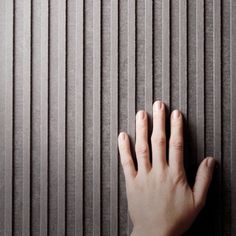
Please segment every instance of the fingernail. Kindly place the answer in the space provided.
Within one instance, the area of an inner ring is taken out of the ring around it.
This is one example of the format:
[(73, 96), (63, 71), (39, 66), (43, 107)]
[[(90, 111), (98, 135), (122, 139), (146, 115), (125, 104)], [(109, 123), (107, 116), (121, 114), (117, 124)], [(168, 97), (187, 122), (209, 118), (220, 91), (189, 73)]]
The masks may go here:
[(145, 115), (143, 111), (140, 111), (139, 114), (139, 119), (142, 119), (140, 120), (144, 119), (144, 117)]
[(120, 134), (120, 139), (123, 140), (125, 140), (125, 134), (123, 133)]
[(157, 111), (161, 109), (162, 107), (162, 102), (161, 101), (157, 101), (156, 103), (155, 101), (154, 107), (154, 111)]
[(177, 110), (176, 109), (173, 113), (173, 117), (174, 119), (178, 119), (180, 115), (180, 112)]
[(213, 170), (216, 162), (214, 158), (208, 158), (207, 163), (207, 167)]

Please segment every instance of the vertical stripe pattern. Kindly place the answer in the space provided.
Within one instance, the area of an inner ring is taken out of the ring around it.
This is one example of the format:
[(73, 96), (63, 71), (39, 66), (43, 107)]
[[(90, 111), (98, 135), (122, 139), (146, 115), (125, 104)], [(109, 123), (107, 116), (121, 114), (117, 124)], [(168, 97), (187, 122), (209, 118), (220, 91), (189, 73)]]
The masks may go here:
[(67, 152), (67, 174), (66, 176), (68, 185), (66, 190), (71, 193), (67, 195), (67, 212), (71, 212), (66, 219), (67, 225), (72, 223), (72, 227), (67, 227), (67, 234), (82, 235), (83, 233), (83, 189), (84, 185), (83, 180), (83, 155), (84, 151), (83, 144), (83, 137), (84, 131), (83, 124), (84, 108), (83, 104), (84, 78), (83, 74), (84, 56), (83, 36), (84, 24), (84, 4), (83, 0), (77, 1), (69, 1), (67, 7), (67, 80)]
[[(236, 29), (236, 5), (234, 0), (195, 1), (153, 0), (73, 0), (69, 1), (63, 0), (1, 0), (0, 5), (0, 193), (0, 235), (130, 235), (133, 227), (128, 210), (127, 200), (125, 196), (125, 180), (119, 159), (117, 144), (118, 129), (129, 133), (134, 160), (135, 128), (135, 116), (138, 108), (146, 110), (151, 118), (154, 93), (156, 97), (162, 97), (169, 110), (178, 107), (186, 118), (186, 137), (188, 146), (186, 154), (187, 167), (193, 177), (200, 161), (207, 155), (213, 155), (218, 162), (209, 196), (210, 205), (204, 211), (196, 225), (192, 226), (188, 235), (204, 233), (208, 235), (234, 235), (236, 231), (235, 225), (236, 177), (235, 145), (236, 113), (235, 51)], [(231, 217), (231, 223), (225, 221)]]
[[(21, 1), (15, 1), (15, 37), (20, 38), (15, 43), (14, 75), (15, 87), (15, 98), (14, 103), (15, 115), (14, 125), (18, 132), (15, 132), (15, 149), (14, 153), (15, 165), (17, 168), (16, 176), (23, 178), (17, 183), (15, 180), (15, 197), (19, 197), (21, 200), (21, 211), (17, 212), (17, 218), (15, 214), (15, 227), (19, 227), (19, 231), (24, 235), (30, 235), (30, 163), (30, 155), (31, 149), (30, 145), (31, 131), (30, 132), (31, 124), (31, 2), (27, 0), (23, 0), (23, 5)], [(15, 201), (15, 206), (18, 205)]]

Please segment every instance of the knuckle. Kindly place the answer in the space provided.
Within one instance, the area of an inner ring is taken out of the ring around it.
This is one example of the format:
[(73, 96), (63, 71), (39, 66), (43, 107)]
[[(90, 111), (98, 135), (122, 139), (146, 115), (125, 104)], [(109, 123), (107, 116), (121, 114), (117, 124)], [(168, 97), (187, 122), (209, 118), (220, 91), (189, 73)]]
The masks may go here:
[(146, 158), (144, 158), (140, 161), (142, 161), (142, 166), (143, 164), (144, 169), (149, 171), (150, 169), (150, 164), (148, 159)]
[(126, 168), (131, 166), (133, 161), (131, 161), (133, 160), (129, 158), (129, 159), (124, 160), (122, 163), (123, 168)]
[(181, 185), (185, 183), (185, 174), (181, 172), (180, 173), (174, 174), (172, 178), (174, 185), (174, 186)]
[(183, 150), (183, 145), (184, 147), (183, 142), (183, 140), (178, 138), (174, 138), (176, 139), (171, 139), (170, 142), (170, 146), (175, 149), (181, 151)]
[(167, 177), (168, 175), (165, 170), (161, 169), (158, 171), (157, 171), (155, 175), (156, 175), (156, 177), (160, 183), (165, 183), (167, 181)]
[(147, 155), (148, 151), (148, 147), (147, 143), (142, 143), (144, 144), (137, 144), (135, 150), (136, 148), (136, 154), (140, 156), (144, 156)]
[(161, 135), (152, 135), (151, 139), (152, 143), (158, 145), (158, 146), (162, 146), (166, 145), (166, 138), (164, 134), (159, 134)]

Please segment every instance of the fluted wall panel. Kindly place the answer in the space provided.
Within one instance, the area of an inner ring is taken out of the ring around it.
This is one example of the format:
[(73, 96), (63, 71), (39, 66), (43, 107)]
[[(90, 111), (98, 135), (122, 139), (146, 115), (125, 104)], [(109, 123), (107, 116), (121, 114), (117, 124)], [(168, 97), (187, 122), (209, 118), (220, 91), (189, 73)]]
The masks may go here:
[[(166, 103), (168, 116), (173, 109), (179, 108), (183, 112), (185, 120), (185, 163), (189, 184), (193, 183), (198, 164), (206, 156), (213, 155), (218, 162), (205, 208), (186, 235), (236, 235), (236, 158), (236, 68), (236, 4), (234, 0), (119, 0), (0, 0), (0, 235), (113, 235), (129, 235), (132, 230), (132, 224), (128, 212), (124, 177), (117, 148), (117, 137), (120, 131), (128, 131), (133, 146), (135, 142), (135, 114), (140, 109), (145, 109), (149, 115), (149, 121), (152, 122), (152, 103), (158, 99)], [(150, 122), (149, 135), (153, 127)], [(169, 135), (169, 124), (167, 124), (167, 134)]]

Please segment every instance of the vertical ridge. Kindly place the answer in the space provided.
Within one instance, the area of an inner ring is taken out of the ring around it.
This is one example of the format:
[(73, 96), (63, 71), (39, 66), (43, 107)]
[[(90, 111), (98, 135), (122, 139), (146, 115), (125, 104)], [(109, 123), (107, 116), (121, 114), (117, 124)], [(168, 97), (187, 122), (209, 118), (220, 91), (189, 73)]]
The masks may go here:
[(31, 3), (29, 0), (25, 0), (23, 5), (21, 5), (23, 13), (23, 20), (22, 18), (23, 24), (22, 26), (23, 30), (23, 38), (22, 47), (23, 55), (21, 59), (23, 64), (22, 65), (22, 84), (23, 88), (22, 101), (22, 113), (23, 118), (22, 131), (22, 139), (23, 143), (22, 147), (23, 169), (23, 187), (22, 191), (23, 195), (22, 230), (22, 234), (26, 236), (30, 234), (30, 151), (30, 142), (31, 134), (30, 136), (31, 120), (31, 71), (30, 66), (31, 68), (31, 48), (30, 50), (31, 44), (30, 32), (31, 26)]
[(5, 46), (6, 52), (6, 61), (5, 67), (7, 75), (1, 78), (8, 78), (5, 89), (6, 89), (5, 98), (5, 120), (6, 124), (5, 129), (5, 216), (5, 236), (12, 234), (12, 207), (13, 193), (12, 189), (13, 185), (13, 17), (14, 19), (13, 13), (14, 5), (13, 1), (5, 1), (7, 5), (6, 6), (6, 15), (7, 17), (6, 22), (8, 23), (8, 27), (5, 28), (6, 32), (6, 48)]
[(178, 78), (178, 85), (179, 89), (178, 93), (179, 103), (179, 108), (183, 115), (184, 119), (184, 140), (186, 144), (184, 150), (184, 164), (186, 168), (186, 172), (188, 172), (187, 168), (188, 169), (190, 165), (190, 159), (185, 157), (187, 157), (188, 143), (188, 138), (186, 138), (188, 133), (188, 108), (188, 71), (187, 67), (188, 62), (187, 47), (188, 47), (187, 42), (187, 16), (188, 12), (187, 5), (187, 0), (180, 0), (179, 3), (179, 13), (178, 11), (179, 17), (179, 50), (179, 56), (178, 61), (179, 65)]
[(0, 41), (2, 42), (0, 52), (0, 85), (1, 95), (0, 102), (0, 117), (1, 129), (0, 127), (1, 139), (0, 150), (1, 156), (0, 160), (3, 165), (1, 171), (2, 171), (3, 183), (1, 183), (3, 187), (3, 192), (1, 198), (1, 202), (3, 199), (3, 207), (0, 214), (2, 219), (1, 230), (4, 236), (12, 235), (12, 202), (13, 168), (13, 148), (12, 150), (13, 142), (13, 20), (14, 16), (13, 13), (14, 5), (13, 1), (6, 0), (1, 2), (1, 7), (0, 16), (1, 20), (0, 31)]
[(84, 27), (84, 0), (75, 1), (77, 5), (76, 8), (76, 39), (77, 37), (76, 46), (76, 75), (74, 76), (78, 76), (76, 82), (76, 89), (77, 93), (76, 98), (76, 123), (78, 126), (76, 129), (76, 138), (75, 169), (75, 223), (76, 235), (83, 235), (83, 91), (84, 79), (83, 75), (84, 53), (83, 41), (84, 37), (83, 35)]
[(79, 235), (83, 235), (83, 167), (83, 151), (83, 136), (84, 130), (83, 123), (84, 125), (83, 118), (84, 113), (83, 106), (83, 92), (84, 80), (83, 76), (84, 68), (83, 70), (84, 54), (83, 42), (84, 18), (84, 0), (74, 0), (68, 2), (67, 19), (67, 63), (67, 110), (66, 108), (67, 116), (67, 145), (66, 176), (67, 180), (66, 201), (67, 205), (66, 206), (66, 234)]
[(111, 156), (110, 165), (111, 165), (110, 170), (110, 190), (111, 188), (110, 205), (111, 209), (110, 216), (111, 227), (110, 228), (110, 235), (114, 235), (114, 236), (118, 235), (118, 158), (117, 147), (118, 125), (118, 0), (111, 0), (111, 19), (110, 32), (111, 36), (110, 69), (110, 77), (111, 85), (110, 87), (111, 91), (110, 125), (111, 132), (110, 143)]
[(93, 225), (93, 235), (101, 235), (101, 219), (100, 214), (101, 206), (100, 202), (101, 198), (101, 159), (101, 100), (101, 0), (94, 1), (93, 2)]
[[(0, 44), (0, 120), (1, 124), (0, 129), (0, 177), (0, 183), (4, 188), (4, 193), (5, 195), (5, 158), (6, 160), (5, 153), (5, 131), (6, 127), (5, 118), (5, 99), (6, 87), (4, 77), (5, 73), (4, 73), (6, 53), (4, 49), (5, 47), (5, 32), (6, 33), (5, 29), (4, 24), (0, 24), (0, 38), (1, 42), (4, 42), (4, 43)], [(5, 208), (4, 206), (5, 202), (5, 197), (2, 193), (0, 196), (0, 227), (5, 233)], [(6, 18), (5, 13), (6, 5), (5, 1), (1, 1), (0, 4), (0, 22), (4, 22), (5, 18)]]
[(179, 1), (179, 108), (184, 115), (185, 119), (187, 119), (187, 2), (186, 0), (183, 0)]
[(58, 15), (57, 17), (58, 27), (57, 38), (58, 36), (57, 53), (57, 66), (58, 78), (57, 97), (58, 101), (57, 120), (58, 122), (57, 127), (58, 151), (57, 155), (58, 161), (58, 168), (57, 172), (58, 184), (58, 205), (57, 232), (60, 236), (65, 234), (65, 147), (65, 105), (66, 82), (65, 75), (65, 38), (66, 34), (65, 29), (65, 25), (66, 2), (61, 0), (58, 3)]
[(222, 134), (221, 129), (222, 131), (221, 108), (221, 0), (214, 0), (213, 3), (213, 60), (213, 90), (214, 118), (214, 156), (218, 162), (220, 167), (217, 170), (217, 197), (216, 195), (217, 209), (216, 214), (217, 216), (215, 224), (215, 232), (218, 232), (220, 236), (222, 234), (221, 227), (221, 204), (222, 200), (221, 195), (221, 173), (222, 153), (221, 146), (222, 142), (221, 140)]
[(40, 49), (40, 78), (38, 78), (41, 82), (40, 87), (41, 91), (40, 98), (40, 128), (41, 126), (40, 135), (40, 236), (47, 235), (48, 229), (47, 231), (48, 221), (48, 186), (48, 4), (46, 0), (41, 2), (40, 27)]
[(168, 108), (170, 108), (170, 0), (162, 0), (162, 98), (163, 102), (167, 105)]
[(48, 200), (47, 195), (48, 186), (47, 188), (48, 162), (48, 6), (46, 0), (41, 1), (38, 0), (33, 2), (32, 7), (32, 107), (32, 124), (31, 128), (32, 136), (32, 164), (31, 185), (32, 189), (31, 200), (31, 223), (32, 221), (31, 233), (39, 232), (39, 235), (47, 235), (47, 214), (48, 208), (47, 204)]
[[(130, 136), (132, 145), (134, 143), (135, 135), (135, 121), (136, 99), (135, 92), (136, 94), (136, 89), (135, 72), (136, 68), (135, 64), (136, 60), (136, 51), (135, 40), (136, 26), (135, 22), (136, 22), (135, 18), (136, 8), (136, 1), (134, 0), (129, 0), (127, 1), (128, 7), (128, 39), (128, 49), (127, 47), (128, 53), (127, 59), (128, 61), (128, 93), (128, 119), (127, 126), (128, 132)], [(131, 229), (131, 222), (128, 210), (127, 208), (127, 235), (130, 235)]]
[(236, 233), (236, 213), (235, 215), (236, 209), (236, 187), (234, 183), (235, 183), (236, 179), (236, 163), (235, 159), (236, 147), (236, 132), (235, 134), (236, 126), (236, 79), (235, 81), (236, 73), (236, 14), (235, 16), (236, 10), (236, 1), (232, 0), (230, 2), (230, 49), (231, 53), (230, 57), (230, 71), (231, 71), (230, 75), (231, 89), (230, 94), (231, 98), (231, 125), (230, 123), (231, 129), (231, 182), (231, 214), (232, 212), (231, 218), (232, 216), (231, 223), (231, 235), (235, 235)]
[(66, 6), (64, 0), (60, 0), (58, 1), (54, 0), (50, 2), (50, 53), (50, 110), (50, 138), (49, 142), (50, 158), (50, 207), (49, 211), (50, 215), (49, 224), (50, 230), (49, 235), (51, 231), (60, 235), (65, 235), (65, 153), (65, 121), (65, 96), (66, 92), (65, 65), (65, 18)]
[(196, 128), (197, 146), (197, 159), (198, 161), (202, 160), (203, 157), (204, 159), (205, 149), (205, 139), (204, 130), (205, 126), (204, 105), (204, 1), (202, 0), (198, 0), (200, 1), (196, 1), (196, 117), (197, 121), (196, 119), (197, 124)]
[(153, 44), (152, 40), (153, 38), (153, 1), (151, 0), (145, 0), (145, 110), (150, 114), (152, 114), (153, 91), (153, 54), (152, 56)]

